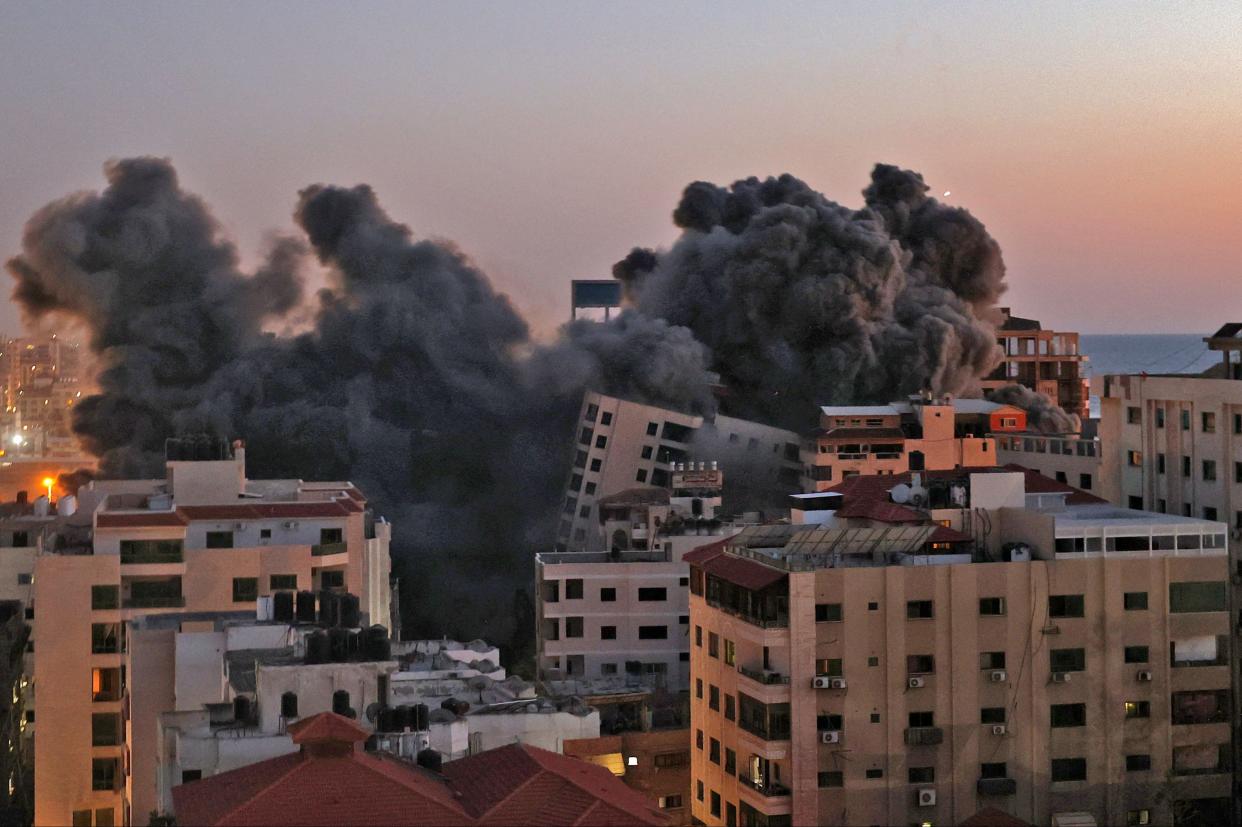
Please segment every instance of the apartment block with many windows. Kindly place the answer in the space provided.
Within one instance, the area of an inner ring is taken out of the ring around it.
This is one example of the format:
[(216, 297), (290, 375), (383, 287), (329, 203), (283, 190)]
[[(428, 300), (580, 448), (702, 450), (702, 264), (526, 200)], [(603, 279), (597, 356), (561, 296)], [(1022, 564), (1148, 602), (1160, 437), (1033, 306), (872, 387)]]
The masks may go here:
[(958, 824), (987, 807), (1032, 823), (1120, 824), (1165, 823), (1175, 814), (1227, 819), (1231, 792), (1230, 661), (1232, 647), (1223, 523), (1128, 511), (1098, 503), (1073, 504), (1051, 484), (1028, 496), (1023, 474), (1001, 471), (969, 475), (962, 510), (985, 513), (991, 531), (938, 553), (927, 543), (939, 522), (863, 525), (818, 518), (818, 524), (755, 527), (690, 553), (692, 812), (705, 825)]
[(154, 744), (156, 722), (152, 716), (130, 719), (127, 713), (126, 633), (130, 620), (153, 613), (255, 611), (260, 598), (278, 591), (347, 591), (359, 596), (363, 622), (390, 623), (389, 555), (390, 525), (372, 518), (363, 495), (349, 483), (308, 483), (298, 480), (247, 480), (242, 443), (222, 446), (171, 443), (165, 479), (96, 482), (79, 492), (80, 509), (39, 538), (33, 589), (41, 627), (34, 666), (35, 686), (43, 688), (35, 740), (35, 821), (48, 824), (101, 825), (144, 822), (155, 803), (154, 790), (130, 785), (131, 777), (154, 778), (155, 749), (136, 747)]

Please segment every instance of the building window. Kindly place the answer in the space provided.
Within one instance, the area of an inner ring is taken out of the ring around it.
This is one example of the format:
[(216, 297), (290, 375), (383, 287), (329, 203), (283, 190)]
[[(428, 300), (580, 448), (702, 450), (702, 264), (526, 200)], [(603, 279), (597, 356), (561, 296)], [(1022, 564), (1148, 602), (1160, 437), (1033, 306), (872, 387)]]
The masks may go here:
[(1092, 490), (1092, 475), (1088, 473), (1081, 473), (1079, 476), (1079, 488), (1085, 490)]
[(601, 663), (601, 675), (608, 676), (618, 674), (618, 668), (615, 662)]
[(980, 652), (980, 668), (983, 670), (1001, 670), (1005, 668), (1006, 660), (1005, 651)]
[(703, 637), (702, 632), (702, 627), (697, 625), (695, 627), (695, 643), (696, 647), (702, 647), (702, 641)]
[(865, 771), (865, 777), (868, 779), (878, 779), (883, 778), (883, 770), (878, 768), (870, 768)]
[(1053, 704), (1050, 708), (1050, 726), (1054, 728), (1081, 727), (1086, 726), (1086, 717), (1085, 704), (1081, 703), (1071, 704)]
[(638, 600), (641, 602), (659, 602), (667, 600), (667, 590), (663, 587), (645, 587), (638, 589)]
[(343, 530), (339, 527), (335, 528), (324, 528), (320, 530), (320, 545), (328, 545), (339, 544), (343, 542)]
[(638, 637), (641, 640), (663, 640), (668, 638), (667, 627), (662, 625), (653, 625), (649, 626), (640, 626)]
[(1141, 414), (1141, 408), (1133, 406), (1127, 406), (1127, 424), (1141, 424), (1142, 419)]
[(233, 578), (232, 583), (232, 594), (233, 602), (252, 602), (257, 600), (258, 592), (258, 577), (244, 577), (242, 578)]
[[(701, 803), (704, 799), (704, 783), (700, 780), (696, 780), (696, 797)], [(699, 746), (701, 750), (701, 742)]]
[(649, 422), (647, 426), (646, 433), (649, 436), (655, 436), (658, 432), (658, 423), (654, 422)]
[(1124, 702), (1125, 718), (1129, 719), (1136, 718), (1150, 718), (1150, 702), (1145, 700), (1140, 701), (1128, 701)]
[(88, 809), (86, 810), (78, 810), (72, 811), (71, 818), (71, 823), (72, 827), (92, 827), (92, 811)]
[(1157, 512), (1162, 513), (1167, 513), (1167, 505), (1166, 500), (1162, 498), (1158, 498), (1156, 502), (1156, 508)]
[(583, 504), (579, 509), (578, 516), (581, 518), (589, 518), (591, 514), (591, 506), (588, 504)]
[(583, 599), (583, 579), (565, 579), (565, 600)]
[(721, 745), (719, 741), (715, 738), (711, 738), (709, 741), (709, 761), (718, 765), (721, 763), (720, 749)]
[(602, 640), (615, 640), (617, 636), (617, 627), (610, 625), (600, 626), (600, 636)]
[(1203, 519), (1211, 521), (1217, 521), (1217, 508), (1206, 506), (1202, 508)]
[(589, 404), (584, 418), (589, 422), (595, 422), (598, 414), (599, 408), (597, 404)]
[(908, 713), (908, 724), (910, 728), (930, 728), (935, 726), (934, 721), (934, 712), (930, 711), (917, 711)]
[(1149, 754), (1133, 754), (1126, 756), (1126, 760), (1125, 767), (1127, 772), (1136, 772), (1149, 771), (1151, 768), (1151, 758)]
[(1188, 456), (1181, 456), (1181, 473), (1183, 477), (1189, 478), (1191, 475), (1191, 458)]
[(1085, 650), (1081, 648), (1067, 648), (1065, 649), (1051, 649), (1049, 652), (1050, 668), (1052, 672), (1072, 672), (1085, 670)]
[(1202, 460), (1202, 479), (1205, 481), (1212, 482), (1216, 481), (1216, 462), (1212, 460)]
[(110, 610), (119, 608), (119, 586), (115, 585), (93, 585), (91, 588), (91, 606), (92, 610)]
[(840, 714), (819, 714), (817, 717), (817, 731), (821, 732), (826, 731), (838, 731), (843, 730), (843, 716)]
[(613, 587), (602, 587), (600, 590), (600, 602), (616, 602), (616, 589)]
[(877, 724), (881, 722), (881, 717), (879, 713), (871, 712), (869, 718), (870, 723)]
[(817, 775), (818, 787), (822, 789), (827, 788), (838, 788), (843, 786), (843, 773), (840, 771), (820, 771)]
[(638, 469), (636, 473), (636, 481), (644, 484), (647, 480), (647, 469)]
[(1216, 429), (1216, 420), (1215, 413), (1209, 412), (1201, 412), (1201, 429), (1203, 433), (1215, 433)]
[(1180, 582), (1170, 583), (1169, 613), (1209, 612), (1225, 611), (1227, 591), (1225, 581), (1203, 581), (1201, 582)]
[(843, 674), (843, 662), (841, 658), (824, 658), (815, 660), (816, 676), (841, 677)]
[(119, 765), (119, 758), (93, 758), (92, 763), (92, 790), (99, 791), (114, 791), (118, 789)]
[(1149, 663), (1149, 647), (1145, 646), (1126, 646), (1124, 649), (1124, 663)]
[(872, 601), (868, 603), (868, 611), (878, 611), (878, 602)]
[(713, 685), (709, 685), (708, 692), (709, 708), (715, 711), (720, 711), (720, 692), (718, 687)]
[(724, 718), (731, 721), (735, 720), (735, 700), (733, 695), (726, 694), (724, 698)]
[(1180, 419), (1181, 429), (1188, 432), (1191, 428), (1191, 414), (1189, 410), (1183, 409), (1180, 413)]
[(1055, 782), (1072, 781), (1081, 781), (1086, 780), (1086, 760), (1082, 758), (1051, 759), (1051, 781)]
[(842, 606), (838, 603), (832, 603), (830, 604), (816, 604), (815, 609), (815, 618), (816, 622), (837, 622), (842, 621)]
[(980, 764), (980, 779), (986, 779), (1008, 778), (1006, 762), (990, 762)]
[(1158, 474), (1165, 474), (1166, 470), (1165, 461), (1166, 463), (1165, 454), (1163, 453), (1157, 453), (1156, 458), (1156, 469)]
[(981, 724), (1004, 724), (1006, 721), (1006, 707), (988, 707), (980, 709), (980, 720)]
[(583, 427), (580, 432), (579, 443), (589, 447), (594, 433), (592, 428), (587, 427)]
[(297, 574), (273, 574), (269, 576), (270, 590), (276, 591), (279, 590), (297, 590)]
[(1242, 414), (1236, 413), (1233, 416), (1233, 432), (1235, 435), (1242, 434)]
[(867, 663), (868, 667), (878, 667), (879, 663), (879, 658), (876, 656), (869, 656)]
[(119, 713), (96, 713), (91, 715), (92, 723), (92, 746), (115, 746), (121, 744), (121, 719)]
[(608, 426), (612, 424), (613, 414), (610, 412), (604, 412), (601, 417), (600, 422), (601, 426)]
[(104, 702), (120, 700), (121, 686), (119, 668), (92, 668), (92, 702)]
[(929, 600), (907, 601), (907, 618), (912, 619), (926, 619), (934, 617), (934, 608), (933, 601)]
[(579, 468), (585, 468), (587, 464), (588, 455), (586, 451), (578, 450), (575, 457), (574, 467)]
[(935, 670), (934, 667), (934, 656), (929, 654), (924, 654), (920, 655), (911, 655), (907, 656), (907, 670), (908, 674), (916, 675), (923, 674), (933, 674)]
[(719, 793), (713, 790), (710, 794), (710, 811), (712, 816), (719, 818), (721, 811), (721, 799)]
[(603, 435), (598, 435), (595, 440), (595, 448), (600, 449), (605, 449), (607, 444), (607, 437)]
[(908, 783), (913, 784), (934, 783), (935, 777), (934, 767), (908, 767)]
[(730, 666), (734, 666), (736, 661), (736, 643), (728, 639), (724, 639), (724, 664)]
[(683, 807), (683, 800), (681, 795), (659, 796), (659, 807), (662, 809), (678, 809)]
[(91, 654), (115, 654), (120, 652), (121, 624), (115, 623), (97, 623), (91, 625), (92, 639)]
[(1165, 411), (1163, 407), (1155, 407), (1156, 427), (1162, 429), (1165, 425)]
[(719, 636), (713, 632), (709, 632), (708, 637), (708, 656), (714, 658), (719, 658)]
[(1127, 453), (1127, 464), (1132, 467), (1142, 467), (1143, 457), (1141, 451), (1130, 450)]
[(1128, 499), (1128, 507), (1133, 510), (1143, 510), (1143, 497), (1135, 495), (1130, 495)]
[(234, 548), (234, 533), (231, 531), (208, 531), (206, 534), (206, 548)]
[(598, 458), (595, 458), (590, 461), (589, 471), (598, 473), (602, 468), (602, 459)]
[(584, 621), (582, 617), (565, 617), (565, 638), (580, 638), (584, 636)]
[(1053, 618), (1080, 618), (1084, 616), (1084, 595), (1049, 595), (1049, 616)]
[(1147, 592), (1127, 592), (1123, 594), (1123, 603), (1124, 609), (1128, 611), (1147, 610), (1148, 606), (1148, 596)]
[(979, 599), (979, 614), (983, 616), (997, 616), (1005, 614), (1005, 602), (1003, 597), (988, 597)]
[(1228, 720), (1229, 702), (1229, 690), (1222, 689), (1218, 690), (1195, 690), (1174, 692), (1171, 696), (1171, 720), (1174, 725), (1219, 723)]
[(32, 582), (32, 573), (17, 573), (17, 585), (30, 585)]

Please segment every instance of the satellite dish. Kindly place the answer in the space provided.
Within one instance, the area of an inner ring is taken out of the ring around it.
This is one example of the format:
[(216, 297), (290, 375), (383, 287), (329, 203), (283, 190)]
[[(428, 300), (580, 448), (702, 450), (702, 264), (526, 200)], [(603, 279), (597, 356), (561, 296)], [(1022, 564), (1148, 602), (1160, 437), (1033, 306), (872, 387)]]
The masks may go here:
[(367, 720), (373, 723), (376, 721), (379, 712), (382, 708), (381, 704), (377, 702), (373, 702), (367, 706), (364, 713)]
[(904, 504), (910, 501), (911, 494), (912, 490), (910, 486), (903, 483), (897, 485), (891, 490), (890, 495), (893, 502), (899, 504)]

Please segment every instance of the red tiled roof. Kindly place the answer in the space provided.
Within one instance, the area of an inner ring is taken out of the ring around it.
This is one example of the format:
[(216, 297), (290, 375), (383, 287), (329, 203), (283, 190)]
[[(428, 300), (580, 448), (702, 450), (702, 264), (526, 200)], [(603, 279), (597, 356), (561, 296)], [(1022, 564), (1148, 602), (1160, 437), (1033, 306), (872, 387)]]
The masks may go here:
[(871, 498), (856, 498), (847, 497), (845, 503), (836, 513), (838, 517), (868, 519), (886, 523), (923, 523), (927, 519), (922, 515), (901, 505), (883, 500)]
[[(1044, 476), (1034, 470), (1015, 464), (1008, 464), (1004, 466), (961, 467), (949, 470), (939, 470), (915, 472), (921, 474), (924, 481), (939, 479), (953, 479), (974, 474), (1004, 472), (1020, 472), (1025, 474), (1025, 489), (1027, 493), (1067, 493), (1067, 504), (1071, 505), (1104, 503), (1102, 499), (1073, 487)], [(847, 477), (828, 491), (844, 494), (848, 500), (867, 498), (889, 502), (889, 491), (899, 483), (910, 484), (911, 471), (889, 475), (858, 475)]]
[(943, 526), (938, 526), (926, 542), (933, 543), (946, 543), (969, 542), (974, 541), (971, 536), (951, 528)]
[(641, 794), (627, 787), (605, 768), (524, 745), (511, 745), (445, 764), (441, 775), (387, 756), (361, 752), (356, 742), (367, 735), (355, 722), (324, 712), (289, 728), (302, 752), (274, 758), (173, 788), (175, 817), (179, 823), (201, 825), (370, 825), (375, 824), (418, 825), (665, 825), (668, 820)]
[(1002, 470), (1020, 472), (1025, 474), (1027, 493), (1068, 493), (1066, 502), (1071, 505), (1100, 504), (1108, 501), (1078, 489), (1045, 476), (1036, 471), (1017, 464), (1010, 463), (1004, 466)]
[(727, 554), (722, 554), (701, 564), (702, 568), (710, 574), (752, 591), (758, 591), (779, 581), (786, 575), (784, 571), (747, 559)]
[(726, 540), (720, 540), (697, 547), (683, 555), (682, 560), (688, 563), (700, 564), (719, 556), (724, 553), (724, 549), (726, 544)]
[(167, 511), (165, 512), (130, 513), (100, 513), (97, 518), (97, 528), (136, 528), (159, 527), (183, 527), (188, 523), (182, 516), (175, 512)]

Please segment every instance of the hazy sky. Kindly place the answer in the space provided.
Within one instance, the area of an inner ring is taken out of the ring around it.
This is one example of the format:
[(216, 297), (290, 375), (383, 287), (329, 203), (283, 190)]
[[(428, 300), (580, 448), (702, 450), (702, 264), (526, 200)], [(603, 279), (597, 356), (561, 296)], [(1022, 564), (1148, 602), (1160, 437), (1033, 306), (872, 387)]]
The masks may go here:
[[(666, 245), (675, 235), (669, 215), (686, 183), (791, 172), (840, 202), (854, 206), (876, 160), (912, 168), (983, 220), (1004, 249), (1014, 310), (1051, 326), (1093, 332), (1210, 330), (1222, 321), (1242, 319), (1242, 47), (1242, 3), (820, 3), (814, 4), (445, 2), (59, 3), (0, 1), (0, 253), (16, 253), (24, 219), (54, 196), (102, 185), (101, 164), (109, 157), (150, 153), (172, 157), (186, 187), (201, 193), (249, 260), (271, 230), (289, 229), (296, 190), (312, 182), (372, 183), (389, 211), (420, 234), (455, 239), (536, 324), (547, 329), (567, 317), (569, 279), (601, 276), (634, 245)], [(17, 313), (0, 305), (0, 329), (15, 330)]]

